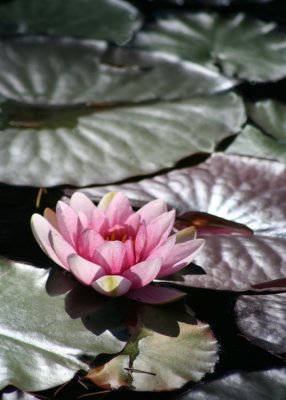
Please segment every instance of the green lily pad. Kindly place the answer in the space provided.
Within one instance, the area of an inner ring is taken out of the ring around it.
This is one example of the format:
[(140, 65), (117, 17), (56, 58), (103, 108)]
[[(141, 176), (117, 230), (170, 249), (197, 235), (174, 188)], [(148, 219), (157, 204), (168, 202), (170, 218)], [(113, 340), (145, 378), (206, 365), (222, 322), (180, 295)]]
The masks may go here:
[(134, 329), (132, 336), (123, 353), (101, 367), (90, 371), (87, 377), (99, 386), (105, 388), (117, 388), (124, 386), (136, 391), (154, 391), (171, 390), (179, 388), (189, 381), (197, 382), (208, 372), (213, 371), (217, 358), (217, 343), (208, 325), (197, 321), (173, 309), (144, 306), (139, 310), (140, 322)]
[(160, 169), (171, 166), (180, 159), (198, 152), (212, 152), (217, 144), (224, 138), (238, 131), (245, 118), (244, 108), (240, 98), (233, 94), (218, 95), (174, 102), (155, 102), (151, 104), (121, 107), (95, 112), (78, 118), (75, 128), (63, 127), (11, 128), (0, 131), (0, 181), (17, 185), (48, 186), (67, 184), (82, 186), (94, 183), (104, 184), (124, 179), (131, 176), (154, 172)]
[(227, 89), (233, 86), (233, 82), (217, 73), (196, 65), (185, 65), (176, 60), (171, 60), (155, 54), (113, 49), (109, 50), (106, 42), (94, 42), (38, 37), (27, 37), (0, 41), (0, 96), (4, 99), (41, 106), (58, 105), (72, 105), (80, 103), (97, 104), (119, 102), (127, 102), (134, 103), (146, 100), (155, 100), (159, 98), (176, 99), (184, 97), (190, 97), (200, 94), (209, 94)]
[(237, 372), (221, 378), (214, 381), (198, 385), (187, 394), (181, 397), (182, 400), (243, 400), (263, 400), (282, 399), (285, 397), (286, 385), (286, 368), (277, 368), (265, 371), (249, 372)]
[[(45, 286), (50, 271), (19, 263), (15, 263), (2, 259), (0, 265), (0, 287), (1, 299), (0, 322), (0, 389), (10, 384), (26, 391), (34, 391), (46, 389), (63, 383), (72, 378), (77, 371), (81, 369), (88, 371), (89, 367), (87, 363), (82, 360), (87, 357), (93, 358), (102, 353), (114, 354), (122, 350), (126, 343), (123, 339), (118, 339), (110, 329), (100, 330), (101, 323), (97, 319), (95, 328), (90, 324), (88, 330), (80, 319), (75, 317), (71, 318), (65, 310), (65, 295), (51, 297), (48, 295)], [(110, 316), (106, 314), (107, 321)]]
[(285, 317), (286, 307), (286, 293), (279, 293), (281, 294), (245, 296), (240, 296), (236, 303), (235, 308), (236, 320), (239, 328), (244, 336), (248, 337), (251, 341), (253, 343), (271, 352), (278, 353), (286, 353), (286, 339), (285, 335), (286, 325)]
[(235, 140), (227, 150), (228, 153), (248, 155), (256, 157), (265, 158), (280, 161), (286, 163), (286, 116), (285, 118), (286, 109), (285, 105), (276, 101), (268, 100), (255, 103), (256, 104), (248, 104), (247, 109), (249, 116), (259, 129), (249, 125), (245, 127), (243, 131), (239, 134)]
[(194, 15), (170, 15), (159, 20), (145, 31), (139, 32), (135, 41), (135, 45), (140, 48), (169, 53), (174, 55), (183, 60), (196, 62), (212, 69), (220, 69), (225, 75), (251, 81), (278, 80), (286, 75), (285, 68), (286, 59), (285, 34), (281, 34), (274, 23), (267, 23), (253, 19), (242, 14), (237, 15), (232, 18), (225, 19), (215, 14), (198, 13)]
[(141, 20), (138, 10), (126, 1), (120, 0), (85, 0), (69, 0), (68, 2), (56, 0), (43, 0), (40, 2), (36, 0), (15, 0), (0, 6), (0, 32), (4, 33), (39, 34), (43, 33), (56, 35), (82, 37), (94, 39), (107, 40), (111, 40), (121, 44), (128, 41), (139, 27)]

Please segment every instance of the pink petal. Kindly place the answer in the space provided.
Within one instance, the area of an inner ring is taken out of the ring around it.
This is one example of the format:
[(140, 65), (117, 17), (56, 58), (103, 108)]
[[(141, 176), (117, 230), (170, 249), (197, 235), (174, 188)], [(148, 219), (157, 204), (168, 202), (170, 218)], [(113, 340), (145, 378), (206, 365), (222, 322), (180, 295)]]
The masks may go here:
[(99, 278), (104, 275), (104, 272), (100, 266), (89, 261), (83, 258), (76, 254), (73, 254), (68, 257), (67, 261), (70, 268), (70, 270), (77, 279), (81, 282), (86, 285), (90, 285), (93, 281)]
[(82, 232), (82, 231), (87, 229), (89, 228), (91, 224), (91, 220), (87, 218), (86, 214), (83, 212), (79, 211), (78, 214), (78, 222), (79, 226), (78, 229), (78, 233)]
[(126, 268), (128, 268), (136, 263), (134, 247), (133, 241), (132, 239), (128, 239), (124, 244), (126, 252), (127, 263)]
[(97, 253), (99, 253), (106, 262), (105, 269), (106, 273), (115, 275), (120, 273), (126, 264), (127, 263), (126, 254), (124, 243), (117, 241), (107, 241), (97, 248)]
[(173, 251), (167, 261), (162, 267), (158, 275), (158, 279), (163, 277), (174, 273), (179, 270), (183, 268), (191, 262), (192, 262), (197, 255), (201, 250), (205, 242), (203, 239), (197, 239), (175, 245)]
[(138, 262), (143, 254), (146, 246), (147, 240), (147, 231), (145, 222), (143, 221), (140, 226), (136, 235), (135, 240), (135, 250), (136, 262)]
[(68, 258), (71, 254), (75, 253), (75, 249), (56, 231), (51, 230), (49, 233), (48, 238), (51, 246), (56, 255), (65, 269), (69, 270)]
[(132, 289), (143, 287), (147, 285), (156, 278), (160, 270), (161, 266), (161, 259), (154, 259), (152, 260), (144, 261), (133, 266), (121, 274), (123, 276), (132, 282)]
[(31, 221), (31, 226), (34, 236), (41, 248), (55, 263), (64, 268), (68, 270), (68, 267), (62, 263), (56, 254), (50, 243), (49, 236), (51, 231), (57, 232), (45, 218), (38, 214), (33, 214)]
[(135, 289), (130, 290), (126, 296), (127, 297), (133, 300), (151, 304), (164, 304), (178, 300), (187, 295), (182, 292), (175, 289), (164, 287), (159, 286), (150, 284), (150, 285), (141, 288)]
[(83, 212), (87, 217), (90, 221), (95, 206), (93, 203), (87, 196), (80, 192), (75, 192), (71, 197), (69, 206), (76, 212), (74, 213), (78, 214), (79, 212)]
[(157, 258), (161, 258), (163, 264), (168, 258), (172, 252), (174, 248), (176, 241), (176, 235), (171, 235), (166, 241), (166, 242), (152, 251), (151, 252), (147, 258), (147, 260)]
[(121, 192), (118, 192), (112, 199), (105, 213), (111, 227), (114, 225), (123, 225), (126, 221), (133, 213), (133, 211), (129, 201), (125, 194)]
[(140, 214), (139, 216), (136, 212), (128, 217), (125, 223), (126, 229), (129, 236), (135, 237), (136, 233), (138, 230), (140, 225), (141, 219)]
[(173, 209), (172, 211), (165, 213), (154, 219), (151, 223), (147, 225), (147, 244), (145, 248), (144, 255), (145, 257), (149, 255), (151, 251), (164, 242), (165, 242), (171, 231), (173, 227), (175, 218), (175, 212)]
[(159, 199), (157, 199), (148, 203), (139, 209), (136, 213), (136, 214), (140, 215), (142, 220), (144, 220), (146, 224), (150, 223), (152, 220), (164, 213), (167, 212), (167, 208), (166, 204), (163, 200)]
[(91, 229), (88, 229), (80, 233), (78, 240), (77, 253), (82, 256), (86, 259), (91, 260), (93, 256), (94, 252), (98, 247), (104, 243), (104, 240), (100, 234)]
[(102, 212), (99, 208), (95, 207), (95, 208), (93, 211), (91, 222), (91, 228), (103, 235), (106, 230), (108, 230), (109, 226), (108, 220), (107, 219), (103, 211)]
[(77, 215), (73, 209), (63, 202), (62, 201), (58, 201), (56, 209), (57, 218), (59, 229), (60, 232), (66, 241), (73, 246), (75, 245), (78, 232), (78, 219)]
[(102, 277), (93, 282), (91, 285), (96, 291), (104, 295), (110, 296), (113, 297), (117, 297), (123, 295), (127, 293), (131, 286), (131, 282), (127, 279), (121, 276), (113, 275), (106, 275)]

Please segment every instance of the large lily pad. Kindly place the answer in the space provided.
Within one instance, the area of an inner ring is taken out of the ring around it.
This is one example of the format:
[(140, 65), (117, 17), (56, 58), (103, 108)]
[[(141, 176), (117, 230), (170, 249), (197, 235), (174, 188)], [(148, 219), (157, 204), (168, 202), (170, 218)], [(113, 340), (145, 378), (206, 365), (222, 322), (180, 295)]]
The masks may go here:
[(208, 325), (199, 322), (190, 317), (172, 309), (149, 307), (144, 306), (139, 312), (140, 322), (136, 327), (126, 348), (122, 354), (114, 358), (103, 366), (93, 370), (86, 376), (99, 386), (106, 388), (118, 388), (122, 386), (126, 386), (134, 390), (143, 391), (154, 391), (169, 390), (179, 388), (189, 381), (198, 381), (208, 372), (212, 371), (217, 360), (217, 344)]
[(135, 44), (141, 48), (159, 51), (173, 54), (184, 60), (193, 61), (213, 69), (217, 67), (228, 76), (235, 77), (249, 81), (277, 80), (285, 76), (286, 49), (285, 42), (285, 35), (278, 32), (277, 27), (272, 23), (267, 23), (253, 19), (242, 14), (237, 15), (232, 18), (226, 19), (214, 14), (199, 13), (195, 15), (170, 15), (164, 19), (160, 19), (145, 31), (140, 32), (137, 36)]
[(176, 161), (198, 152), (212, 152), (219, 141), (238, 130), (245, 119), (244, 109), (240, 98), (233, 94), (227, 94), (218, 96), (173, 102), (121, 107), (94, 112), (89, 115), (78, 118), (76, 126), (72, 128), (59, 126), (55, 128), (49, 127), (23, 129), (11, 128), (0, 131), (0, 181), (19, 185), (50, 186), (61, 184), (70, 184), (82, 186), (94, 183), (103, 184), (146, 173), (154, 172), (159, 169), (172, 166)]
[(286, 196), (285, 164), (236, 156), (228, 156), (221, 154), (215, 154), (207, 161), (195, 167), (176, 171), (147, 180), (118, 186), (114, 185), (101, 188), (88, 188), (83, 191), (92, 198), (97, 199), (104, 193), (111, 190), (123, 190), (132, 200), (149, 201), (154, 198), (162, 198), (171, 206), (182, 212), (193, 210), (206, 212), (247, 225), (255, 231), (256, 235), (251, 237), (211, 236), (206, 238), (205, 247), (195, 260), (198, 265), (202, 266), (207, 273), (206, 275), (192, 275), (192, 269), (184, 269), (173, 277), (169, 277), (168, 281), (173, 281), (180, 285), (240, 291), (252, 289), (257, 290), (278, 290), (285, 287), (285, 281), (281, 281), (281, 285), (270, 284), (266, 287), (254, 287), (260, 283), (286, 278), (285, 260), (286, 256), (284, 249), (286, 244), (285, 205), (280, 199)]
[(43, 0), (40, 2), (36, 0), (15, 0), (5, 4), (1, 4), (0, 11), (0, 32), (5, 33), (30, 33), (34, 34), (43, 33), (57, 35), (83, 37), (104, 40), (111, 40), (119, 43), (123, 43), (129, 40), (134, 32), (140, 25), (140, 16), (138, 10), (129, 3), (123, 0), (80, 0), (69, 0), (68, 2), (55, 0)]
[[(100, 321), (96, 321), (96, 329), (86, 329), (80, 319), (72, 319), (65, 310), (65, 295), (50, 297), (47, 293), (45, 287), (49, 271), (22, 264), (10, 262), (2, 259), (0, 266), (0, 288), (1, 298), (0, 321), (0, 389), (11, 384), (23, 390), (42, 390), (63, 383), (72, 378), (79, 369), (88, 370), (88, 365), (82, 361), (84, 356), (96, 357), (100, 353), (116, 353), (122, 350), (126, 343), (123, 339), (118, 338), (119, 330), (115, 331), (117, 336), (107, 329), (97, 334), (94, 332), (100, 330)], [(106, 315), (107, 321), (110, 316)]]
[(279, 293), (281, 294), (264, 295), (240, 296), (235, 305), (236, 318), (238, 326), (244, 336), (248, 337), (253, 343), (270, 351), (276, 353), (286, 353), (286, 338), (285, 334), (286, 328), (285, 314), (286, 310), (286, 293)]
[(80, 103), (93, 103), (128, 102), (132, 103), (159, 98), (172, 98), (191, 97), (195, 95), (212, 93), (227, 89), (233, 86), (233, 82), (217, 73), (200, 66), (190, 63), (186, 65), (177, 61), (149, 53), (109, 50), (107, 44), (103, 42), (92, 42), (40, 37), (31, 37), (0, 41), (0, 96), (9, 100), (36, 105), (68, 105)]
[(248, 155), (263, 158), (272, 159), (286, 163), (286, 107), (284, 104), (271, 100), (267, 100), (248, 105), (247, 110), (251, 119), (260, 129), (255, 128), (249, 125), (244, 129), (227, 150), (228, 153)]
[(247, 400), (263, 400), (282, 399), (285, 397), (286, 383), (286, 369), (283, 368), (265, 371), (249, 372), (237, 372), (217, 380), (199, 385), (187, 394), (181, 397), (182, 400)]
[[(247, 237), (234, 237), (227, 236), (213, 237), (207, 237), (204, 249), (201, 254), (196, 257), (195, 263), (203, 267), (207, 275), (193, 275), (186, 269), (168, 279), (175, 281), (181, 285), (214, 289), (240, 291), (254, 290), (261, 291), (266, 290), (278, 291), (286, 288), (286, 281), (282, 279), (286, 276), (286, 257), (285, 250), (286, 240), (281, 238), (272, 238), (260, 236)], [(274, 281), (281, 278), (281, 285), (277, 287)], [(259, 283), (269, 282), (269, 285), (260, 287)]]
[(195, 167), (187, 168), (156, 176), (156, 177), (122, 185), (111, 185), (100, 187), (82, 189), (83, 192), (96, 201), (109, 191), (124, 191), (135, 205), (141, 205), (156, 198), (161, 198), (168, 203), (170, 207), (175, 208), (179, 214), (191, 211), (199, 211), (208, 213), (249, 226), (257, 234), (274, 237), (286, 235), (286, 222), (284, 217), (286, 213), (286, 206), (282, 200), (286, 195), (286, 168), (284, 164), (263, 160), (252, 159), (248, 157), (233, 156), (218, 153), (212, 155), (207, 161)]

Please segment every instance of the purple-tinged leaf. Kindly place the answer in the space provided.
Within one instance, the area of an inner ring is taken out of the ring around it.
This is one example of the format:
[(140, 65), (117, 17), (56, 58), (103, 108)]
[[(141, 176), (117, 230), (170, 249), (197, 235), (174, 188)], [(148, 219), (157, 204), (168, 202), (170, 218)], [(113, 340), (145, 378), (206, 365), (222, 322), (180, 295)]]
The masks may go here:
[[(206, 243), (203, 250), (194, 262), (202, 267), (208, 274), (200, 276), (194, 276), (188, 268), (168, 279), (182, 285), (215, 289), (240, 291), (251, 290), (280, 290), (286, 288), (284, 280), (278, 288), (276, 283), (271, 283), (266, 287), (265, 282), (280, 280), (286, 278), (286, 255), (285, 251), (286, 241), (286, 204), (282, 199), (286, 198), (286, 166), (277, 162), (220, 154), (215, 154), (205, 162), (195, 167), (175, 171), (150, 179), (128, 184), (84, 189), (85, 193), (95, 198), (110, 190), (122, 190), (132, 199), (136, 201), (149, 201), (155, 198), (161, 198), (181, 213), (188, 212), (192, 210), (204, 212), (245, 225), (255, 232), (255, 236), (246, 236), (226, 235), (206, 237)], [(256, 286), (263, 283), (264, 287)]]
[(246, 295), (239, 297), (235, 305), (235, 309), (237, 324), (243, 335), (250, 339), (251, 342), (271, 352), (278, 353), (286, 353), (286, 321), (285, 317), (286, 311), (286, 293), (279, 293), (281, 294), (263, 295)]
[(283, 400), (285, 398), (286, 386), (286, 368), (277, 368), (265, 371), (249, 372), (239, 372), (233, 373), (210, 382), (198, 384), (194, 387), (186, 394), (179, 399), (182, 400), (275, 400)]
[(253, 234), (253, 231), (245, 225), (219, 217), (207, 213), (196, 211), (191, 211), (179, 215), (176, 219), (175, 228), (181, 230), (190, 226), (194, 226), (196, 228), (198, 236), (217, 235), (227, 235), (250, 236)]

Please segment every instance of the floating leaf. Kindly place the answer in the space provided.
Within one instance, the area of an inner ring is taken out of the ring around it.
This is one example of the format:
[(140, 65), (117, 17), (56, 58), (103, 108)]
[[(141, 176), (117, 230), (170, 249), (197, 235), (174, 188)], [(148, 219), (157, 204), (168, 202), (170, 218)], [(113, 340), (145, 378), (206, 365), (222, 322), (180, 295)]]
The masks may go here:
[[(10, 384), (24, 390), (42, 390), (63, 383), (72, 378), (79, 369), (88, 370), (88, 366), (82, 359), (88, 356), (93, 358), (102, 353), (112, 354), (121, 351), (125, 345), (125, 341), (116, 337), (112, 332), (108, 330), (105, 323), (105, 330), (100, 330), (103, 325), (103, 320), (97, 320), (95, 328), (90, 321), (88, 330), (79, 319), (72, 319), (65, 310), (65, 295), (51, 297), (47, 294), (45, 286), (49, 273), (48, 271), (23, 264), (10, 262), (2, 259), (0, 266), (0, 291), (1, 295), (0, 326), (1, 341), (0, 346), (0, 389)], [(105, 321), (109, 321), (110, 315), (105, 315)], [(114, 332), (119, 333), (116, 329)]]
[(113, 390), (128, 386), (130, 376), (128, 372), (129, 364), (129, 356), (122, 354), (115, 357), (108, 362), (98, 367), (93, 368), (86, 376), (85, 378), (90, 380), (98, 386), (107, 389), (111, 389)]
[(178, 215), (176, 219), (175, 227), (177, 230), (181, 230), (190, 226), (195, 226), (198, 236), (215, 235), (227, 235), (250, 236), (253, 234), (253, 231), (245, 225), (219, 217), (213, 215), (208, 213), (197, 211), (191, 211)]
[(168, 282), (175, 282), (181, 285), (195, 287), (200, 287), (213, 289), (239, 291), (256, 290), (271, 290), (276, 291), (286, 288), (286, 283), (281, 287), (277, 287), (274, 282), (266, 287), (259, 287), (258, 283), (272, 281), (278, 279), (286, 278), (286, 257), (285, 250), (286, 240), (283, 238), (274, 238), (259, 236), (247, 237), (223, 236), (217, 237), (213, 236), (207, 238), (204, 248), (201, 254), (197, 256), (194, 262), (203, 267), (207, 275), (192, 275), (192, 271), (188, 272), (188, 268), (183, 269), (181, 273), (168, 277)]
[[(171, 166), (180, 159), (198, 152), (212, 152), (219, 141), (238, 130), (245, 118), (243, 106), (239, 97), (231, 94), (166, 103), (158, 102), (153, 104), (121, 107), (94, 113), (78, 118), (76, 128), (63, 127), (35, 129), (24, 129), (10, 128), (0, 132), (0, 181), (19, 185), (50, 186), (61, 184), (70, 184), (82, 186), (94, 183), (103, 184), (120, 180), (131, 176), (154, 172), (159, 169)], [(21, 174), (16, 173), (21, 170)]]
[(200, 66), (193, 64), (188, 65), (156, 54), (135, 52), (119, 50), (108, 50), (107, 44), (103, 42), (92, 42), (40, 37), (27, 37), (0, 41), (0, 96), (7, 99), (35, 105), (68, 105), (80, 103), (96, 104), (109, 107), (115, 102), (127, 102), (132, 103), (160, 98), (177, 99), (183, 97), (191, 97), (195, 95), (212, 93), (227, 89), (233, 86), (233, 82), (217, 73)]
[(142, 206), (144, 202), (157, 198), (162, 198), (171, 208), (175, 208), (179, 214), (189, 212), (190, 210), (204, 212), (243, 224), (252, 229), (257, 234), (274, 237), (286, 235), (286, 204), (280, 200), (286, 197), (286, 166), (280, 163), (237, 156), (219, 154), (214, 154), (205, 162), (195, 167), (178, 170), (152, 178), (122, 185), (111, 185), (104, 187), (87, 188), (81, 190), (97, 202), (107, 191), (124, 191), (135, 205)]
[(227, 76), (253, 81), (278, 80), (286, 75), (285, 68), (286, 56), (285, 35), (280, 33), (275, 24), (255, 20), (242, 14), (237, 15), (232, 18), (226, 19), (214, 14), (199, 13), (194, 15), (170, 15), (164, 19), (160, 19), (146, 31), (139, 32), (134, 44), (140, 48), (170, 53), (177, 56), (183, 60), (195, 62), (213, 69), (219, 68)]
[(10, 391), (6, 393), (3, 393), (1, 399), (4, 400), (35, 400), (40, 399), (31, 394), (22, 392), (18, 390), (14, 390), (16, 391)]
[(37, 0), (16, 0), (0, 5), (0, 32), (5, 34), (7, 33), (34, 34), (45, 33), (55, 35), (82, 37), (103, 40), (111, 40), (121, 44), (129, 40), (134, 32), (140, 25), (140, 16), (138, 10), (129, 3), (122, 0), (98, 0), (95, 2), (92, 0), (70, 0), (66, 2), (55, 0), (42, 0), (40, 4)]
[(286, 385), (286, 369), (283, 368), (265, 371), (251, 372), (241, 372), (233, 373), (220, 379), (198, 385), (187, 394), (181, 397), (182, 400), (243, 400), (263, 400), (282, 399), (285, 397)]
[(237, 324), (243, 335), (247, 337), (255, 344), (271, 352), (278, 353), (286, 353), (286, 338), (285, 334), (286, 328), (285, 314), (286, 310), (286, 293), (280, 293), (282, 294), (244, 296), (240, 296), (235, 305), (235, 309)]
[(248, 113), (253, 122), (260, 128), (264, 131), (263, 132), (258, 129), (248, 125), (235, 140), (227, 150), (227, 153), (240, 154), (275, 160), (286, 163), (286, 107), (284, 104), (270, 100), (269, 100), (247, 105)]
[(283, 283), (279, 286), (274, 282), (260, 288), (259, 284), (286, 278), (286, 255), (284, 250), (286, 243), (285, 237), (286, 233), (285, 217), (286, 213), (285, 203), (280, 200), (286, 196), (285, 164), (236, 156), (228, 156), (221, 154), (214, 154), (209, 160), (195, 167), (175, 171), (150, 179), (118, 186), (114, 185), (101, 188), (88, 188), (82, 191), (93, 198), (101, 197), (104, 192), (112, 190), (123, 190), (130, 199), (149, 201), (153, 198), (161, 198), (180, 212), (195, 210), (206, 212), (244, 224), (254, 230), (256, 235), (251, 237), (239, 236), (214, 236), (206, 237), (206, 244), (200, 255), (196, 257), (195, 262), (203, 268), (207, 274), (194, 276), (191, 269), (186, 268), (174, 276), (168, 278), (168, 282), (175, 282), (180, 285), (218, 289), (241, 291), (252, 289), (259, 290), (279, 290), (286, 287)]
[(92, 370), (87, 377), (100, 386), (106, 388), (117, 388), (123, 385), (139, 391), (151, 391), (170, 390), (179, 388), (189, 381), (199, 381), (207, 372), (212, 371), (217, 360), (217, 344), (208, 325), (195, 321), (190, 317), (172, 309), (143, 306), (139, 311), (139, 318), (140, 324), (134, 328), (133, 334), (123, 354), (113, 359), (101, 368)]

